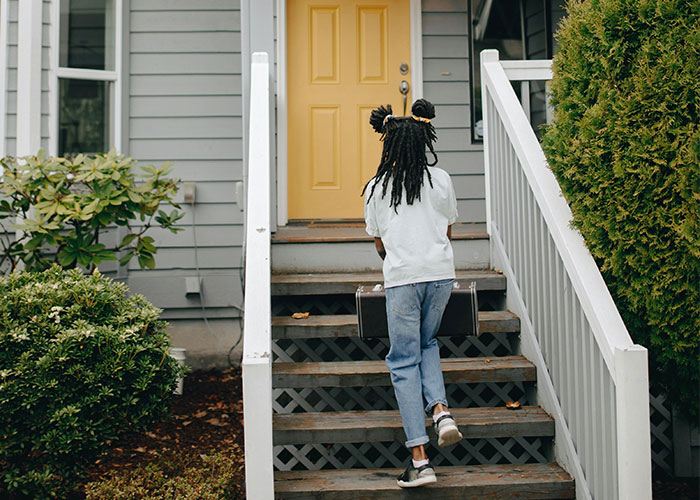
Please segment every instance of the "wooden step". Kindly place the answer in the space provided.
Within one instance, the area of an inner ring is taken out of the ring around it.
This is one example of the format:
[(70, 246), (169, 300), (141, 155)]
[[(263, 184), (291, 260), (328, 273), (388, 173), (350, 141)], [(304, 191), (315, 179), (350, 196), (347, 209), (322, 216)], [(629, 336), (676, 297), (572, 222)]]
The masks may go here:
[[(358, 336), (357, 327), (357, 315), (319, 315), (299, 320), (294, 319), (289, 316), (272, 318), (272, 337), (276, 339), (329, 338), (354, 337)], [(497, 332), (510, 333), (518, 333), (520, 329), (519, 317), (509, 311), (480, 311), (478, 315), (479, 323), (479, 333), (493, 333)]]
[[(272, 363), (272, 387), (281, 388), (343, 387), (386, 386), (391, 385), (388, 369), (383, 359), (373, 361), (303, 362), (298, 363), (290, 362)], [(536, 366), (522, 356), (504, 356), (498, 357), (446, 358), (441, 360), (444, 382), (448, 384), (519, 381), (536, 381)]]
[[(331, 412), (280, 414), (273, 415), (274, 445), (318, 443), (343, 443), (404, 441), (405, 438), (399, 411), (353, 411), (351, 412)], [(526, 407), (516, 410), (511, 410), (504, 407), (486, 407), (484, 408), (452, 408), (451, 412), (465, 438), (480, 438), (526, 436), (545, 436), (549, 437), (554, 435), (554, 420), (541, 407)], [(430, 428), (428, 434), (433, 438), (432, 419), (426, 419), (426, 426)]]
[[(317, 243), (373, 242), (373, 238), (366, 233), (364, 221), (358, 222), (344, 222), (310, 221), (306, 223), (291, 223), (286, 226), (278, 227), (277, 231), (271, 236), (271, 244)], [(452, 226), (451, 237), (452, 241), (459, 240), (489, 239), (485, 224), (475, 223), (457, 223)]]
[(386, 500), (427, 499), (433, 500), (496, 499), (573, 499), (575, 494), (574, 479), (555, 463), (541, 464), (505, 465), (484, 465), (436, 468), (437, 483), (410, 490), (402, 489), (397, 486), (396, 477), (403, 471), (398, 469), (354, 469), (307, 471), (275, 471), (275, 498), (287, 500), (313, 499), (318, 500)]
[[(383, 276), (381, 272), (367, 272), (363, 273), (320, 273), (298, 274), (272, 274), (271, 279), (271, 295), (311, 295), (334, 294), (354, 294), (359, 285), (383, 283)], [(501, 273), (494, 271), (483, 271), (463, 270), (456, 273), (457, 281), (476, 281), (477, 291), (496, 290), (504, 290), (506, 285), (505, 277)]]

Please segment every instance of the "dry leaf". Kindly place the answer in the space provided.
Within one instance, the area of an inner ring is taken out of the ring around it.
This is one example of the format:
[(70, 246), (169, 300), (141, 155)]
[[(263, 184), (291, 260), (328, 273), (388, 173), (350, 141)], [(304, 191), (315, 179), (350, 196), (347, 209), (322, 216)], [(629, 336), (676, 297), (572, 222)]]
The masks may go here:
[(134, 451), (141, 453), (145, 453), (146, 451), (147, 450), (143, 447), (136, 447)]
[(509, 401), (506, 403), (506, 407), (513, 410), (521, 408), (521, 406), (519, 402), (517, 401)]
[(191, 424), (193, 422), (189, 421), (185, 421), (181, 424), (184, 426), (187, 426)]
[(205, 421), (205, 422), (215, 426), (222, 427), (220, 426), (225, 426), (228, 424), (223, 423), (217, 418), (212, 418)]
[(296, 312), (292, 314), (292, 318), (295, 319), (306, 319), (309, 317), (310, 313), (308, 312)]
[(204, 410), (202, 410), (194, 414), (194, 417), (197, 418), (202, 418), (208, 414), (208, 412)]
[(485, 359), (484, 361), (485, 363), (489, 363), (492, 361), (489, 359)]

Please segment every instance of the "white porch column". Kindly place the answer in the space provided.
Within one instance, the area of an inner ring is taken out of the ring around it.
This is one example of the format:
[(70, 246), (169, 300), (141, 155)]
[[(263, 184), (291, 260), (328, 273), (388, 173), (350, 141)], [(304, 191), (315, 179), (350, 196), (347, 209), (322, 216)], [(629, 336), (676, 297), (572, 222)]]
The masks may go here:
[(16, 156), (35, 155), (41, 144), (41, 75), (42, 19), (42, 0), (20, 0), (18, 4), (18, 59), (17, 82), (17, 135)]

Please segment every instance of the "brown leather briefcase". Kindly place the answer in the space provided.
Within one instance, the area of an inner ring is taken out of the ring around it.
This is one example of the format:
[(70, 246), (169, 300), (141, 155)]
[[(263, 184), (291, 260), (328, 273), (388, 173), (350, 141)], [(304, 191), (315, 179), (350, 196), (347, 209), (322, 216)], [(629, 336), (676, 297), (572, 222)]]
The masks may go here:
[[(478, 335), (478, 304), (475, 282), (461, 282), (455, 281), (449, 301), (443, 314), (441, 325), (436, 336), (457, 336)], [(358, 320), (358, 332), (361, 339), (376, 338), (388, 338), (385, 290), (381, 284), (375, 285), (361, 285), (356, 292), (356, 301)]]

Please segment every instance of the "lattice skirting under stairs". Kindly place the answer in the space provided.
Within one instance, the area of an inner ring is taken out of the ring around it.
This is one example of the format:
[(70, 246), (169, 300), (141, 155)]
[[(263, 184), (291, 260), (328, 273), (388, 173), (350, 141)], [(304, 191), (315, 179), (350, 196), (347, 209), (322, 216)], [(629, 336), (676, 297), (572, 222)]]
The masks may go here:
[[(274, 465), (276, 470), (307, 470), (355, 468), (404, 468), (409, 457), (408, 450), (399, 442), (379, 443), (316, 444), (275, 446), (274, 451)], [(429, 446), (427, 451), (433, 464), (437, 466), (491, 464), (516, 464), (546, 462), (550, 459), (551, 439), (535, 437), (513, 437), (511, 438), (496, 438), (466, 439), (451, 447), (438, 450)]]

